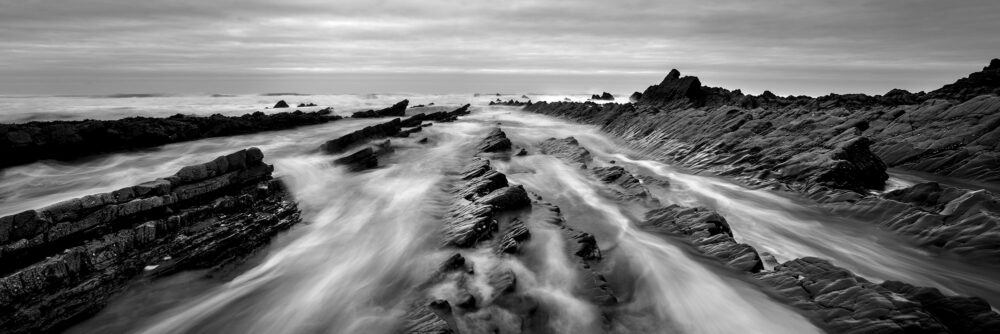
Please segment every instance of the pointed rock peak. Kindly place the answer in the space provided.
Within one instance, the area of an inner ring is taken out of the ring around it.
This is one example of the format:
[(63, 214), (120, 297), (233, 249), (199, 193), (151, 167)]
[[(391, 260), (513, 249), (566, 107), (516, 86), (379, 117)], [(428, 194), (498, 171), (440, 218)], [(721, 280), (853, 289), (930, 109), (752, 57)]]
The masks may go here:
[(996, 58), (992, 59), (988, 67), (984, 68), (984, 70), (1000, 70), (1000, 59)]
[(680, 73), (678, 70), (674, 69), (672, 69), (668, 74), (664, 81), (669, 81), (676, 80), (680, 78)]

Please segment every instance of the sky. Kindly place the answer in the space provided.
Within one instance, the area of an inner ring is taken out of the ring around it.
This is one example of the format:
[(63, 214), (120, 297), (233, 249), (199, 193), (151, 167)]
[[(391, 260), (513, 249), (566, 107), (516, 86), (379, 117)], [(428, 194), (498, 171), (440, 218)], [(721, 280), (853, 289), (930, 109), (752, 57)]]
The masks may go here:
[(321, 0), (249, 1), (190, 0), (152, 1), (116, 0), (0, 0), (0, 94), (216, 93), (249, 93), (272, 92), (327, 93), (409, 92), (416, 93), (580, 93), (640, 91), (660, 81), (672, 67), (700, 78), (703, 84), (756, 93), (768, 90), (780, 95), (823, 95), (829, 93), (883, 93), (893, 88), (932, 90), (982, 68), (1000, 53), (1000, 1), (862, 0), (811, 1), (767, 0), (670, 1), (642, 0), (471, 1), (453, 0), (388, 1)]

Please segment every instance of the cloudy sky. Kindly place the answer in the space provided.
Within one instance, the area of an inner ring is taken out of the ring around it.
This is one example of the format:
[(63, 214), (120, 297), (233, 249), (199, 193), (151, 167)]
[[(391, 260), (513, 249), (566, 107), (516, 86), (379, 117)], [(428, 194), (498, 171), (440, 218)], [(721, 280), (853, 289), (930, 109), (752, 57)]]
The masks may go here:
[(462, 1), (458, 0), (381, 1), (326, 0), (246, 1), (194, 0), (148, 1), (120, 0), (0, 0), (0, 94), (91, 94), (151, 92), (176, 93), (242, 93), (286, 91), (312, 93), (413, 92), (419, 93), (510, 92), (631, 92), (657, 82), (672, 68), (700, 77), (705, 84), (756, 93), (769, 89), (778, 94), (881, 93), (895, 87), (916, 90), (934, 89), (985, 66), (991, 58), (1000, 57), (1000, 1), (878, 0), (795, 1), (789, 0), (659, 1), (653, 0)]

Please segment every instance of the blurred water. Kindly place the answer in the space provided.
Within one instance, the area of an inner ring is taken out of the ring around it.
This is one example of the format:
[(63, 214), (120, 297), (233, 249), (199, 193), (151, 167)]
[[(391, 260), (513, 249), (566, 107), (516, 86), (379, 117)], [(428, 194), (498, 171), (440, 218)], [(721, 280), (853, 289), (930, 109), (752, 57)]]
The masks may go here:
[[(549, 137), (574, 136), (595, 155), (595, 165), (609, 165), (611, 159), (635, 173), (671, 182), (668, 187), (649, 185), (663, 204), (703, 205), (719, 210), (729, 220), (738, 239), (783, 260), (804, 256), (824, 257), (874, 280), (895, 279), (998, 300), (1000, 269), (986, 266), (972, 266), (921, 251), (867, 224), (830, 217), (796, 195), (744, 188), (724, 178), (690, 174), (663, 162), (645, 159), (594, 128), (544, 116), (520, 112), (517, 108), (483, 106), (497, 96), (410, 96), (411, 105), (431, 102), (451, 108), (473, 102), (473, 114), (455, 123), (439, 123), (410, 138), (391, 139), (398, 150), (373, 171), (351, 173), (330, 163), (334, 158), (314, 151), (322, 142), (382, 120), (345, 120), (284, 131), (177, 143), (145, 151), (102, 156), (71, 164), (46, 161), (2, 170), (0, 214), (7, 214), (82, 195), (111, 190), (171, 174), (181, 167), (249, 146), (259, 146), (297, 199), (306, 222), (268, 250), (261, 262), (229, 282), (186, 273), (131, 289), (93, 319), (78, 326), (69, 332), (212, 333), (392, 333), (416, 288), (448, 254), (439, 248), (438, 227), (449, 198), (442, 189), (452, 172), (471, 157), (471, 145), (498, 121), (516, 145), (527, 147), (531, 155), (492, 161), (507, 177), (561, 207), (568, 225), (595, 234), (606, 257), (601, 267), (623, 303), (616, 312), (618, 332), (745, 333), (806, 333), (819, 331), (795, 311), (761, 293), (757, 287), (704, 258), (690, 255), (686, 247), (635, 229), (634, 224), (650, 206), (617, 201), (584, 170), (570, 166), (552, 157), (536, 154), (535, 144)], [(485, 254), (467, 256), (479, 269), (504, 264), (517, 273), (519, 289), (536, 298), (548, 312), (546, 332), (581, 333), (600, 332), (599, 310), (573, 289), (582, 278), (574, 262), (563, 250), (564, 242), (555, 227), (529, 219), (532, 238), (522, 256), (491, 261)], [(352, 96), (344, 108), (379, 108), (395, 102), (404, 96), (373, 97), (379, 104), (361, 105), (371, 96)], [(281, 97), (290, 103), (324, 101), (312, 96)], [(272, 103), (279, 97), (245, 96), (236, 98)], [(161, 97), (165, 99), (224, 99), (205, 97)], [(562, 96), (533, 97), (562, 101)], [(431, 144), (415, 143), (426, 136)], [(143, 300), (163, 301), (146, 305)]]

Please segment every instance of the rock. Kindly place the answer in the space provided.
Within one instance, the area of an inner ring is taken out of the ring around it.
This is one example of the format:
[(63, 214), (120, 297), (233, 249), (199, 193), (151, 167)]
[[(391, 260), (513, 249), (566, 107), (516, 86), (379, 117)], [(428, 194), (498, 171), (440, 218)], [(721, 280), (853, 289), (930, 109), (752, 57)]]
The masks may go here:
[(387, 108), (379, 110), (371, 110), (360, 112), (356, 112), (350, 117), (355, 118), (370, 118), (381, 117), (400, 116), (404, 116), (409, 100), (403, 100)]
[(698, 251), (717, 258), (729, 267), (739, 271), (755, 273), (763, 270), (763, 263), (759, 255), (754, 248), (748, 245), (737, 243), (734, 239), (729, 225), (723, 217), (714, 211), (703, 208), (686, 208), (675, 205), (646, 212), (646, 220), (636, 225), (641, 229), (650, 233), (682, 237), (692, 243)]
[(613, 166), (609, 167), (596, 167), (591, 169), (591, 173), (600, 181), (614, 186), (613, 190), (616, 194), (619, 200), (626, 200), (649, 201), (653, 204), (658, 204), (658, 201), (650, 195), (648, 189), (643, 185), (641, 181), (623, 168), (619, 166)]
[(634, 92), (634, 93), (630, 95), (629, 100), (632, 103), (636, 103), (640, 101), (642, 97), (642, 93), (638, 92)]
[(512, 145), (509, 139), (507, 138), (505, 133), (499, 128), (493, 128), (477, 146), (477, 151), (481, 153), (493, 153), (506, 151), (510, 150)]
[(701, 91), (702, 86), (698, 78), (692, 76), (680, 77), (680, 72), (673, 68), (660, 84), (651, 86), (644, 91), (639, 102), (649, 104), (687, 105), (700, 106), (704, 104), (706, 98), (705, 93)]
[(276, 109), (279, 108), (289, 108), (289, 105), (283, 100), (281, 100), (277, 102), (272, 108)]
[(428, 138), (426, 137), (425, 137), (421, 138), (421, 139), (417, 141), (417, 143), (424, 144), (428, 143)]
[(314, 103), (307, 103), (309, 104), (304, 103), (300, 103), (297, 107), (301, 108), (304, 107), (315, 107), (318, 106)]
[(335, 163), (348, 166), (349, 171), (359, 171), (374, 168), (378, 166), (377, 156), (372, 147), (366, 147), (347, 156), (334, 160)]
[(340, 119), (340, 117), (319, 112), (301, 113), (289, 113), (285, 112), (270, 114), (256, 112), (239, 116), (214, 115), (210, 117), (176, 115), (164, 118), (134, 117), (108, 121), (99, 120), (34, 122), (22, 124), (0, 124), (0, 167), (7, 167), (45, 159), (70, 160), (97, 154), (125, 151), (153, 147), (166, 144), (215, 137), (237, 135), (294, 128), (294, 127), (324, 123)]
[(530, 238), (530, 232), (525, 226), (523, 222), (516, 218), (511, 223), (509, 228), (502, 236), (497, 248), (497, 254), (514, 254), (518, 253), (522, 243)]
[(515, 154), (517, 156), (525, 156), (528, 154), (525, 148), (519, 148)]
[(571, 137), (561, 139), (551, 138), (547, 139), (539, 144), (539, 149), (540, 153), (545, 154), (552, 155), (565, 161), (573, 163), (586, 164), (590, 162), (592, 158), (589, 151), (582, 147), (575, 138)]
[(773, 272), (763, 272), (753, 275), (756, 279), (775, 288), (777, 292), (787, 298), (807, 315), (815, 318), (831, 332), (954, 333), (967, 333), (976, 331), (995, 332), (999, 315), (994, 313), (980, 300), (961, 297), (952, 297), (945, 303), (946, 297), (933, 294), (936, 290), (924, 288), (918, 290), (907, 284), (889, 281), (880, 285), (872, 283), (822, 259), (807, 257), (786, 262), (776, 267)]
[(615, 97), (611, 94), (607, 92), (603, 92), (603, 94), (599, 95), (592, 95), (590, 99), (593, 100), (602, 100), (613, 101)]
[[(29, 238), (31, 232), (47, 238), (31, 246), (13, 239), (0, 242), (4, 275), (0, 280), (0, 333), (26, 333), (55, 331), (98, 311), (112, 298), (129, 286), (137, 276), (156, 278), (181, 271), (215, 268), (240, 261), (269, 242), (274, 235), (302, 221), (297, 206), (279, 181), (271, 178), (272, 166), (264, 164), (260, 150), (253, 148), (220, 157), (192, 168), (184, 167), (177, 175), (104, 194), (96, 194), (8, 217), (0, 218), (0, 225), (13, 224), (15, 238)], [(27, 230), (20, 227), (31, 220), (36, 229)]]
[(397, 135), (402, 129), (402, 121), (397, 118), (387, 122), (367, 127), (332, 140), (326, 142), (319, 148), (324, 152), (330, 154), (340, 153), (350, 148), (374, 139), (379, 139)]

